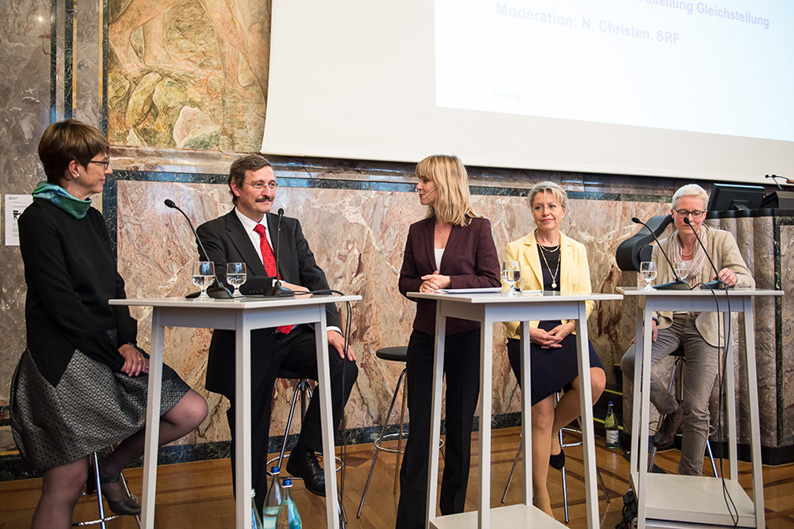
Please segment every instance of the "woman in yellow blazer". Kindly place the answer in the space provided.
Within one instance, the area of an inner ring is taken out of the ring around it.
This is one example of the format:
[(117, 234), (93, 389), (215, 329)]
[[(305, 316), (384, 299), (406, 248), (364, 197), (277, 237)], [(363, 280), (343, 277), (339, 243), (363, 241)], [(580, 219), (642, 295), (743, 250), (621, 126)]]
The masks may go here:
[[(533, 491), (534, 505), (553, 517), (546, 483), (549, 465), (561, 469), (564, 463), (564, 456), (559, 440), (559, 433), (562, 428), (580, 415), (579, 396), (580, 389), (575, 339), (573, 335), (575, 321), (530, 321)], [(518, 262), (525, 289), (577, 293), (591, 293), (591, 288), (588, 261), (585, 246), (562, 234), (559, 230), (567, 209), (567, 193), (558, 185), (551, 182), (541, 182), (532, 188), (528, 198), (537, 228), (524, 237), (508, 244), (505, 260)], [(505, 324), (510, 364), (520, 384), (520, 338), (518, 321)], [(605, 386), (606, 379), (602, 364), (590, 343), (591, 389), (594, 402), (598, 399)], [(564, 394), (555, 408), (553, 395), (564, 388)], [(587, 302), (588, 317), (593, 307), (593, 302)]]

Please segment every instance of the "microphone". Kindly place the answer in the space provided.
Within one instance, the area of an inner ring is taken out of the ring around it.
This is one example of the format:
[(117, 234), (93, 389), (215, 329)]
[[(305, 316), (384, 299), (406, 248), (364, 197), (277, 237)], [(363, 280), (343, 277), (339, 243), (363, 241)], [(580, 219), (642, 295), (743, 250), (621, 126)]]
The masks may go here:
[(278, 258), (280, 245), (280, 238), (281, 224), (284, 213), (284, 208), (279, 208), (278, 213), (278, 217), (276, 239), (275, 250), (276, 272), (276, 278), (271, 288), (267, 289), (264, 294), (266, 297), (294, 297), (294, 293), (289, 289), (283, 286), (280, 279), (279, 264)]
[(688, 217), (684, 217), (684, 221), (692, 230), (700, 246), (703, 250), (712, 268), (715, 273), (715, 280), (709, 282), (702, 285), (704, 288), (711, 289), (725, 289), (729, 288), (725, 283), (718, 278), (718, 271), (697, 233), (691, 225), (691, 221)]
[[(165, 199), (164, 204), (168, 207), (177, 210), (184, 216), (188, 223), (200, 249), (200, 256), (202, 260), (209, 261), (209, 257), (192, 223), (187, 215), (170, 199)], [(223, 285), (218, 276), (216, 269), (215, 276), (215, 284), (207, 289), (207, 293), (210, 297), (218, 299), (231, 299), (233, 294)], [(192, 293), (185, 296), (188, 298), (196, 298), (200, 293)]]
[(656, 242), (658, 247), (672, 271), (675, 279), (674, 281), (654, 286), (653, 288), (659, 290), (690, 290), (690, 286), (677, 275), (674, 267), (654, 232), (647, 224), (636, 217), (632, 217), (632, 222), (643, 225), (650, 233), (653, 238)]

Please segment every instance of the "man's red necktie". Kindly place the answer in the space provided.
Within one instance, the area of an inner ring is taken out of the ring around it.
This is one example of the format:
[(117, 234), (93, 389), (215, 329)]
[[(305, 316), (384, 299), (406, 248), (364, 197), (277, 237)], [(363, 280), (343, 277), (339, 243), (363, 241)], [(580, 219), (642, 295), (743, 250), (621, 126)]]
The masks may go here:
[[(275, 256), (266, 236), (266, 230), (265, 226), (261, 224), (257, 224), (253, 230), (260, 235), (260, 249), (264, 267), (268, 276), (277, 277), (277, 269)], [(292, 329), (293, 325), (277, 326), (277, 330), (285, 334), (289, 334)]]

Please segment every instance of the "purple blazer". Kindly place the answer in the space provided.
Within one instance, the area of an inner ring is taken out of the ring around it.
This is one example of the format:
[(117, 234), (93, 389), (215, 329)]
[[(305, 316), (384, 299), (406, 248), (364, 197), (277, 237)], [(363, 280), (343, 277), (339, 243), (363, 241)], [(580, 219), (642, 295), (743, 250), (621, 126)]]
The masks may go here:
[[(439, 274), (450, 276), (452, 284), (447, 288), (479, 288), (500, 286), (499, 272), (500, 268), (497, 253), (492, 235), (490, 222), (484, 218), (473, 218), (468, 226), (462, 227), (453, 226), (440, 265)], [(409, 292), (418, 292), (422, 282), (421, 277), (433, 273), (436, 269), (434, 249), (434, 219), (425, 219), (411, 224), (404, 253), (404, 259), (399, 278), (399, 290), (404, 296)], [(436, 301), (410, 299), (418, 304), (413, 325), (414, 330), (431, 335), (435, 335)], [(454, 334), (479, 328), (479, 323), (455, 318), (448, 318), (446, 328), (448, 334)]]

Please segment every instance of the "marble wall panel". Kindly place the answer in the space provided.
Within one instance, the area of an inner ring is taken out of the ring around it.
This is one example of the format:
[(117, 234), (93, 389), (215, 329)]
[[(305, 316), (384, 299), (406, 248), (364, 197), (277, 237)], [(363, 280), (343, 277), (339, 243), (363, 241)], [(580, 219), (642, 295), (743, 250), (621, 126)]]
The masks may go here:
[[(30, 193), (37, 182), (44, 178), (36, 153), (36, 146), (43, 130), (49, 122), (50, 3), (42, 0), (32, 0), (24, 2), (0, 2), (0, 61), (4, 73), (0, 78), (0, 145), (0, 195)], [(24, 308), (25, 285), (22, 262), (18, 247), (5, 245), (5, 240), (0, 249), (0, 260), (3, 264), (3, 272), (0, 277), (0, 367), (0, 406), (7, 405), (11, 375), (25, 344)]]
[(786, 295), (780, 300), (781, 310), (781, 317), (778, 323), (780, 334), (778, 338), (780, 346), (778, 368), (779, 385), (778, 406), (779, 412), (778, 423), (780, 427), (778, 442), (780, 446), (790, 446), (794, 444), (794, 327), (792, 323), (794, 319), (794, 285), (794, 219), (790, 218), (780, 226), (780, 274), (781, 284), (786, 291)]

